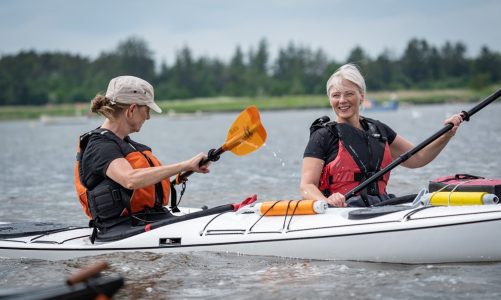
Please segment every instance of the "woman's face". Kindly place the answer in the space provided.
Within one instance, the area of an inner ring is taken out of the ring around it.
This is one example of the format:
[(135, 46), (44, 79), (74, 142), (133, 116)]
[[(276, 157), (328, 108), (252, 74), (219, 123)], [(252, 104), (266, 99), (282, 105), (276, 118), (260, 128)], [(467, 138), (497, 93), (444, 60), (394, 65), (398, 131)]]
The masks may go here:
[(358, 121), (359, 117), (359, 109), (362, 102), (364, 98), (364, 95), (360, 93), (358, 86), (350, 81), (346, 80), (342, 80), (340, 87), (331, 87), (329, 91), (329, 98), (330, 104), (337, 116), (337, 122), (348, 122), (351, 120)]
[(144, 105), (136, 105), (134, 104), (129, 108), (131, 112), (131, 120), (130, 124), (132, 133), (133, 132), (139, 132), (142, 126), (146, 120), (150, 119), (150, 109), (148, 106)]

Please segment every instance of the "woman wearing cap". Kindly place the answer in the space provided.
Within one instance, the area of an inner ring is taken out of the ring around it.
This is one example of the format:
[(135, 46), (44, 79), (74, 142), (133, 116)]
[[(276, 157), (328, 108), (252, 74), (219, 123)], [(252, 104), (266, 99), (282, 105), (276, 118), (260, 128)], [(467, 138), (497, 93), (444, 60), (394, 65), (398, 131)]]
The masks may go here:
[[(356, 66), (352, 64), (346, 64), (338, 69), (327, 81), (327, 94), (332, 108), (336, 115), (335, 122), (329, 122), (328, 117), (320, 118), (313, 123), (310, 129), (310, 139), (306, 147), (304, 154), (300, 187), (302, 197), (306, 199), (318, 199), (327, 201), (331, 205), (343, 207), (347, 205), (344, 195), (377, 172), (385, 167), (398, 157), (414, 147), (411, 143), (399, 135), (384, 123), (360, 116), (359, 110), (366, 96), (366, 88), (364, 79)], [(444, 124), (450, 123), (454, 125), (451, 130), (405, 161), (402, 165), (409, 168), (416, 168), (424, 166), (433, 160), (442, 150), (454, 135), (463, 119), (459, 113), (445, 120)], [(348, 200), (349, 206), (368, 206), (390, 198), (386, 192), (386, 186), (389, 179), (389, 172), (365, 189), (359, 195)]]
[(149, 147), (134, 141), (130, 139), (129, 134), (139, 132), (144, 122), (150, 118), (150, 108), (160, 114), (161, 110), (154, 101), (154, 91), (152, 86), (144, 80), (133, 76), (121, 76), (112, 79), (104, 96), (99, 94), (92, 100), (91, 111), (107, 118), (100, 127), (85, 134), (80, 137), (75, 176), (75, 182), (79, 199), (86, 213), (98, 229), (108, 228), (131, 219), (130, 217), (142, 223), (170, 216), (164, 207), (168, 202), (170, 190), (169, 177), (185, 171), (192, 171), (202, 173), (209, 172), (208, 165), (199, 166), (200, 160), (207, 158), (205, 154), (201, 153), (188, 160), (169, 165), (161, 165), (157, 158), (153, 155)]

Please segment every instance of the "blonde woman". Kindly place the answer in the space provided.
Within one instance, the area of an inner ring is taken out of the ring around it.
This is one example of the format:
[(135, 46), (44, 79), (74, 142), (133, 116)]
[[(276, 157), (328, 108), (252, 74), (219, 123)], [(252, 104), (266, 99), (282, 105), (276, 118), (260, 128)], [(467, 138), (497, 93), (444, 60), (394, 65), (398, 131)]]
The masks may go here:
[[(366, 97), (366, 88), (365, 81), (358, 68), (352, 64), (346, 64), (339, 68), (329, 79), (326, 85), (327, 95), (331, 106), (336, 116), (335, 121), (329, 122), (320, 118), (312, 124), (310, 138), (305, 150), (302, 166), (300, 189), (303, 198), (325, 200), (331, 205), (341, 207), (348, 206), (344, 195), (387, 165), (393, 160), (414, 147), (411, 143), (397, 133), (384, 123), (361, 116), (360, 109)], [(456, 114), (445, 120), (443, 124), (452, 123), (453, 127), (450, 131), (439, 138), (401, 164), (409, 168), (418, 168), (424, 166), (430, 162), (439, 154), (456, 132), (463, 119), (460, 114)], [(386, 188), (390, 176), (389, 172), (348, 201), (350, 206), (368, 206), (389, 199)]]

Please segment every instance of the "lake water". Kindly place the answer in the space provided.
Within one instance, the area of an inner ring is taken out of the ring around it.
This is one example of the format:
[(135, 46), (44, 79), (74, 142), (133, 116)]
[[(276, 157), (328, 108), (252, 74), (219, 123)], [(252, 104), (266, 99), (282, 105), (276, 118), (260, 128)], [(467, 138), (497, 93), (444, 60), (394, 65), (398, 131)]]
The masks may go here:
[[(275, 298), (298, 299), (306, 298), (401, 299), (497, 299), (501, 297), (501, 263), (483, 264), (406, 265), (352, 262), (332, 262), (208, 253), (189, 253), (162, 255), (147, 253), (118, 254), (54, 262), (39, 260), (16, 260), (0, 258), (0, 288), (47, 285), (63, 279), (65, 275), (98, 259), (106, 259), (113, 268), (105, 273), (122, 273), (126, 278), (126, 286), (116, 299), (236, 298), (241, 299)], [(0, 135), (3, 146), (0, 152), (0, 221), (47, 221), (85, 225), (87, 221), (76, 198), (73, 183), (73, 171), (77, 138), (82, 133), (98, 126), (102, 120), (96, 118), (82, 124), (64, 124), (47, 126), (35, 121), (0, 122)], [(199, 207), (205, 205), (210, 207), (239, 201), (256, 192), (259, 200), (282, 199), (297, 199), (302, 157), (312, 121), (321, 115), (332, 115), (331, 110), (262, 111), (261, 117), (268, 134), (266, 145), (255, 153), (240, 158), (226, 152), (218, 162), (212, 164), (210, 175), (191, 175), (182, 205)], [(398, 195), (414, 193), (427, 184), (428, 180), (450, 174), (465, 173), (501, 179), (500, 157), (501, 141), (501, 105), (493, 103), (473, 116), (470, 122), (463, 124), (457, 134), (438, 158), (425, 167), (413, 170), (397, 167), (393, 172), (388, 191)], [(146, 122), (141, 132), (131, 137), (150, 146), (162, 163), (171, 163), (190, 158), (194, 154), (221, 146), (237, 113), (173, 117), (157, 116)], [(368, 112), (362, 114), (386, 122), (399, 134), (416, 144), (430, 136), (442, 127), (442, 121), (451, 114), (463, 110), (469, 110), (474, 104), (445, 104), (430, 106), (405, 106), (394, 112)]]

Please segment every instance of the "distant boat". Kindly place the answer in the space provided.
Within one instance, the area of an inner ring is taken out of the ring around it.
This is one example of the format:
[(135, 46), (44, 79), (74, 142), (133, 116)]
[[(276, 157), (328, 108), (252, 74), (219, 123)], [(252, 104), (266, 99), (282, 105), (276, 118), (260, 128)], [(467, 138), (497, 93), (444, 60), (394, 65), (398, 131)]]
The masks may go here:
[(204, 115), (202, 111), (200, 110), (198, 110), (194, 112), (185, 113), (181, 112), (177, 112), (173, 109), (169, 109), (167, 112), (167, 116), (170, 118), (176, 119), (195, 118), (199, 118), (203, 116)]
[(377, 101), (373, 99), (365, 99), (362, 105), (362, 110), (367, 112), (368, 111), (394, 111), (398, 109), (399, 105), (398, 101), (395, 99), (390, 100), (382, 103)]
[(88, 116), (59, 116), (41, 115), (40, 118), (40, 122), (44, 125), (74, 125), (87, 123), (90, 119)]
[[(56, 115), (44, 114), (40, 115), (39, 120), (44, 125), (75, 125), (88, 123), (91, 118), (91, 114), (89, 110), (85, 113), (84, 109), (85, 105), (82, 103), (76, 103), (74, 107), (74, 115), (66, 115), (60, 116)], [(47, 106), (49, 109), (53, 106), (49, 104)]]

